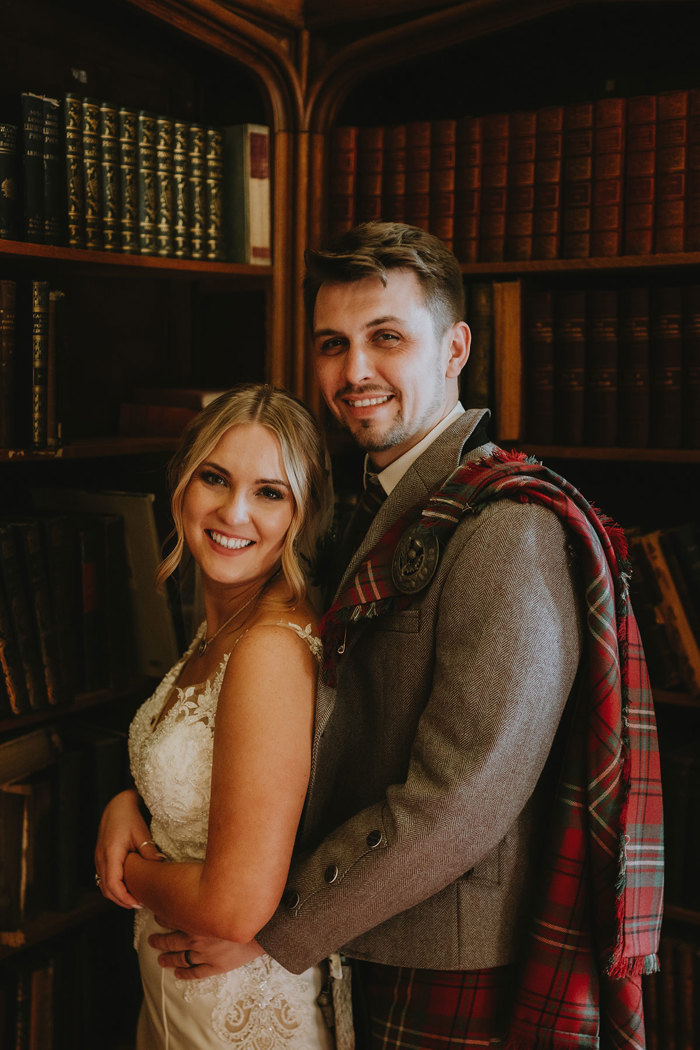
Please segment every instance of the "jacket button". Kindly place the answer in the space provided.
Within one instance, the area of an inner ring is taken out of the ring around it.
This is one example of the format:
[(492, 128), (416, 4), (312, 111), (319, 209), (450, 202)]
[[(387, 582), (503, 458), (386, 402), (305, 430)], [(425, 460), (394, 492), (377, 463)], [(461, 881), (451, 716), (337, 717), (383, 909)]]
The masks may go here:
[(373, 830), (367, 835), (366, 840), (367, 845), (371, 850), (376, 848), (382, 843), (382, 832), (378, 830)]
[(339, 870), (336, 864), (332, 864), (327, 867), (324, 873), (324, 880), (329, 884), (333, 884), (338, 879), (339, 875)]
[(291, 910), (295, 909), (300, 904), (300, 896), (298, 892), (292, 889), (288, 889), (284, 894), (282, 900), (284, 906)]

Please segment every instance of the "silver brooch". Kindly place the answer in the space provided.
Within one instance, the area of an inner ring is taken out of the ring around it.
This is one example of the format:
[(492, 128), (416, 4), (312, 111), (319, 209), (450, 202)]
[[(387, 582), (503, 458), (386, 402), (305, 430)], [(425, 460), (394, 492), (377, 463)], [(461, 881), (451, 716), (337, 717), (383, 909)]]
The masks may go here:
[(414, 523), (402, 536), (393, 555), (391, 571), (392, 581), (397, 590), (405, 594), (414, 594), (426, 587), (430, 582), (436, 570), (439, 558), (439, 543), (436, 535), (419, 523)]

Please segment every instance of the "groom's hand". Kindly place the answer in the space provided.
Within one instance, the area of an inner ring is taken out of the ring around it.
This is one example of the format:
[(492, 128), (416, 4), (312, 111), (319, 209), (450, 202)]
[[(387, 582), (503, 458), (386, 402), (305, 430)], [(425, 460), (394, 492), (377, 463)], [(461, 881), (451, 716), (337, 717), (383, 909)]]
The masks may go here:
[(187, 980), (194, 980), (232, 971), (264, 953), (262, 947), (254, 940), (246, 944), (241, 944), (216, 938), (190, 935), (182, 931), (176, 930), (168, 933), (152, 934), (148, 939), (149, 945), (160, 952), (158, 962), (162, 967), (174, 969), (176, 977)]

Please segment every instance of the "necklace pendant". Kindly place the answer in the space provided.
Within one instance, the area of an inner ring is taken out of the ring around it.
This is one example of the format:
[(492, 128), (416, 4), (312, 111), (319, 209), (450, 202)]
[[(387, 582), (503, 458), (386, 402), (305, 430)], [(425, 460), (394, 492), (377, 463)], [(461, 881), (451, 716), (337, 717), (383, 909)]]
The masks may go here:
[(200, 657), (204, 656), (209, 644), (206, 638), (205, 638), (200, 641), (198, 648), (198, 654)]

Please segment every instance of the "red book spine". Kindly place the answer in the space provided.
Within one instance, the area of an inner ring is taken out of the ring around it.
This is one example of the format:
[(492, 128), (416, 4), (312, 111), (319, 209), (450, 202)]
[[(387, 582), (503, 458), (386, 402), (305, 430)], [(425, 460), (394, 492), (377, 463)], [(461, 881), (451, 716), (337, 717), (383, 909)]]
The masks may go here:
[(330, 140), (328, 208), (328, 231), (331, 239), (351, 229), (356, 223), (357, 142), (358, 136), (358, 128), (354, 126), (338, 126), (332, 129)]
[(656, 199), (655, 204), (655, 233), (654, 252), (683, 252), (685, 244), (685, 210), (688, 134), (688, 90), (662, 92), (657, 97)]
[(384, 145), (384, 127), (359, 128), (357, 143), (356, 222), (379, 221), (382, 216), (382, 208)]
[(490, 262), (503, 260), (505, 252), (505, 239), (509, 142), (509, 114), (491, 114), (483, 117), (482, 124), (483, 144), (483, 157), (480, 226), (479, 227), (479, 259)]
[(656, 149), (656, 129), (657, 99), (653, 94), (629, 98), (627, 105), (626, 156), (625, 165), (625, 200), (623, 249), (625, 254), (635, 255), (651, 253), (653, 247)]
[(433, 122), (431, 136), (430, 199), (430, 231), (442, 240), (449, 248), (454, 248), (455, 181), (456, 159), (456, 120), (446, 119)]
[(700, 251), (700, 88), (696, 88), (689, 91), (688, 112), (688, 134), (686, 196), (686, 218), (685, 251)]
[(430, 185), (431, 139), (432, 126), (430, 121), (413, 121), (406, 124), (406, 206), (405, 219), (406, 223), (428, 230), (430, 223)]
[(686, 447), (700, 448), (700, 284), (694, 284), (686, 287), (683, 315), (683, 360), (682, 381), (683, 403), (683, 442)]
[(562, 229), (561, 254), (563, 258), (581, 258), (590, 256), (591, 221), (594, 106), (592, 102), (564, 106), (564, 152)]
[(510, 141), (507, 183), (507, 202), (505, 256), (509, 259), (526, 260), (532, 259), (536, 136), (536, 111), (514, 112), (510, 118)]
[(550, 444), (554, 441), (554, 406), (555, 402), (554, 379), (554, 337), (552, 303), (552, 292), (535, 290), (526, 298), (524, 328), (527, 383), (525, 409), (527, 435), (529, 441)]
[(649, 400), (650, 396), (649, 369), (650, 320), (649, 315), (649, 292), (648, 288), (621, 288), (619, 306), (619, 381), (620, 395), (618, 415), (618, 444), (625, 447), (645, 448), (649, 442)]
[(561, 228), (561, 203), (563, 148), (563, 106), (544, 107), (537, 111), (533, 227), (533, 259), (555, 259), (559, 257)]
[(682, 312), (681, 289), (676, 287), (662, 287), (651, 289), (650, 393), (651, 397), (650, 438), (653, 447), (664, 448), (680, 448), (682, 437), (682, 406), (681, 383), (682, 355)]
[(454, 252), (462, 262), (476, 262), (478, 258), (479, 240), (479, 226), (482, 180), (483, 145), (482, 140), (482, 119), (478, 117), (465, 117), (457, 122), (456, 141)]
[(383, 185), (383, 217), (388, 221), (404, 222), (406, 213), (406, 144), (407, 136), (406, 125), (402, 124), (385, 128), (384, 176)]
[(612, 257), (622, 254), (623, 219), (622, 221), (626, 99), (620, 98), (608, 98), (597, 101), (595, 108), (591, 233), (591, 257)]
[(611, 290), (593, 290), (588, 294), (587, 313), (587, 351), (585, 405), (585, 444), (610, 447), (616, 445), (617, 435), (618, 366), (618, 336), (617, 293)]
[(558, 443), (565, 445), (581, 445), (583, 441), (586, 346), (586, 296), (583, 290), (557, 292), (554, 305), (555, 345), (555, 436)]

